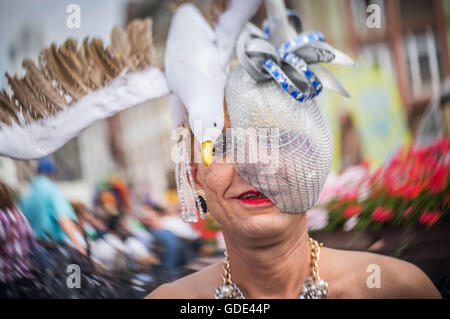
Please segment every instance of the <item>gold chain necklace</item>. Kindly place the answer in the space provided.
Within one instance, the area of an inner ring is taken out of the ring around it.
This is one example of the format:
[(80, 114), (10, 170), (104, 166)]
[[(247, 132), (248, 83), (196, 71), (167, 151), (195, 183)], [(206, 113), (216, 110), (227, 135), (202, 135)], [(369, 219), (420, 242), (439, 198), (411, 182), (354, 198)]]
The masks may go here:
[[(309, 238), (311, 262), (311, 275), (307, 277), (303, 285), (298, 299), (324, 299), (327, 297), (328, 289), (328, 283), (324, 280), (320, 279), (319, 274), (319, 268), (318, 266), (320, 254), (320, 249), (323, 245), (318, 243), (315, 239)], [(245, 299), (240, 289), (231, 279), (230, 261), (227, 250), (226, 252), (225, 250), (224, 271), (222, 275), (223, 284), (216, 288), (214, 297), (217, 299)]]

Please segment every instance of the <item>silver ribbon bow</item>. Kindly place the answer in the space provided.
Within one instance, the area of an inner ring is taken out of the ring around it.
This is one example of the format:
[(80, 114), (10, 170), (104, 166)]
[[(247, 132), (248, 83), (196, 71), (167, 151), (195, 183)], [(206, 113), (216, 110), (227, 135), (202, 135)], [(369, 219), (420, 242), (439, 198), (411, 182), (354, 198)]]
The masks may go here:
[(348, 97), (348, 93), (333, 74), (318, 63), (333, 63), (354, 66), (354, 62), (346, 55), (325, 42), (325, 38), (320, 31), (301, 32), (302, 25), (298, 16), (294, 11), (288, 9), (287, 14), (297, 35), (291, 40), (276, 48), (274, 43), (280, 42), (270, 38), (270, 21), (264, 21), (264, 31), (249, 22), (239, 37), (236, 47), (236, 53), (241, 64), (253, 79), (258, 82), (267, 80), (272, 78), (287, 92), (294, 98), (301, 102), (313, 98), (320, 93), (323, 87), (330, 89)]

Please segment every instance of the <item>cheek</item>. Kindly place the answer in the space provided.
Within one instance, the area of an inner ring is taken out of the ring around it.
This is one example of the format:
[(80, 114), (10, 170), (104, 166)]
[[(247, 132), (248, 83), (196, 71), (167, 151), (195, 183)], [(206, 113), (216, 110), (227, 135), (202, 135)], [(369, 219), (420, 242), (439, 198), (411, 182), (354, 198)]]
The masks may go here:
[(232, 183), (233, 177), (235, 173), (232, 165), (228, 163), (213, 163), (210, 167), (206, 167), (202, 165), (199, 169), (199, 179), (205, 191), (207, 200), (208, 208), (215, 213), (219, 213), (218, 210), (223, 211), (225, 203), (224, 195)]

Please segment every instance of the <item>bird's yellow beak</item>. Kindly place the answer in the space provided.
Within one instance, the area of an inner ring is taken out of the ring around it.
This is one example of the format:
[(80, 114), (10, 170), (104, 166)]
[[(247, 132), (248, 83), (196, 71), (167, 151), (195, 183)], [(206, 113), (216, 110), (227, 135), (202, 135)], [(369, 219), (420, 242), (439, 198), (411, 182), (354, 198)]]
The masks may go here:
[(213, 146), (213, 142), (209, 140), (208, 141), (202, 142), (202, 157), (203, 163), (207, 166), (209, 166), (212, 160)]

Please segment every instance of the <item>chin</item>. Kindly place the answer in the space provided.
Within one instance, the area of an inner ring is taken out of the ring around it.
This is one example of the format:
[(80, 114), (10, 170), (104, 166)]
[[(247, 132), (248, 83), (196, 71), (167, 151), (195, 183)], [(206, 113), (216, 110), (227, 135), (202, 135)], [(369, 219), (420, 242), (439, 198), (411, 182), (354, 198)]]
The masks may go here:
[(286, 234), (286, 233), (292, 225), (292, 216), (281, 213), (276, 206), (272, 206), (259, 209), (244, 210), (246, 209), (236, 210), (238, 214), (234, 220), (238, 220), (237, 225), (230, 225), (234, 228), (234, 232), (239, 231), (242, 237), (246, 237), (250, 239), (273, 239)]
[(224, 233), (225, 237), (229, 236), (235, 238), (240, 238), (240, 240), (256, 240), (256, 245), (263, 245), (271, 243), (279, 238), (283, 238), (290, 235), (289, 233), (295, 229), (293, 225), (297, 224), (296, 221), (301, 216), (294, 214), (284, 214), (274, 205), (263, 207), (249, 207), (234, 201), (215, 207), (212, 205), (211, 210), (215, 218), (221, 226)]

